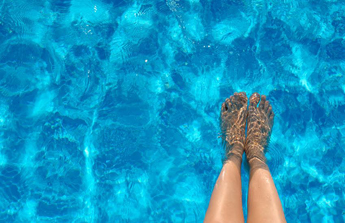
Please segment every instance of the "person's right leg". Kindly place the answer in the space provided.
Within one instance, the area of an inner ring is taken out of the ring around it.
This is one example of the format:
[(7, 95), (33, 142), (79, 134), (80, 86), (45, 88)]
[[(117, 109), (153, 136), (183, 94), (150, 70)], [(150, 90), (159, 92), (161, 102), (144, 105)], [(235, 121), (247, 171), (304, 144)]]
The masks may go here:
[(260, 100), (260, 94), (254, 93), (250, 98), (249, 112), (247, 122), (247, 135), (245, 147), (245, 151), (250, 168), (250, 176), (248, 198), (248, 217), (247, 222), (249, 223), (253, 222), (258, 223), (265, 222), (272, 222), (276, 223), (281, 222), (286, 222), (282, 206), (274, 183), (266, 162), (264, 151), (268, 145), (273, 125), (274, 114), (271, 106), (264, 95), (261, 98), (260, 106), (257, 106)]
[(242, 203), (241, 178), (241, 171), (242, 156), (244, 152), (245, 132), (247, 113), (247, 95), (243, 92), (241, 93), (236, 93), (225, 101), (222, 106), (221, 113), (221, 128), (222, 132), (221, 137), (225, 147), (226, 151), (227, 160), (224, 164), (220, 174), (215, 185), (211, 198), (204, 222), (207, 223), (223, 222), (232, 223), (230, 222), (239, 223), (244, 222)]

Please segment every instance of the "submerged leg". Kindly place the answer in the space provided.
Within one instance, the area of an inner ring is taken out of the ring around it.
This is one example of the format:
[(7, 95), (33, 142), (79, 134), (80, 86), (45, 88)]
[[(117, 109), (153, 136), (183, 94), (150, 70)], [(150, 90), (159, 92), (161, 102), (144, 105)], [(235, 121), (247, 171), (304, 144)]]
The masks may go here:
[(268, 145), (273, 125), (274, 114), (271, 106), (264, 95), (261, 98), (260, 106), (257, 106), (261, 96), (255, 92), (250, 98), (248, 118), (247, 136), (245, 146), (245, 150), (250, 169), (250, 176), (248, 198), (248, 217), (247, 222), (249, 223), (253, 222), (257, 223), (264, 222), (286, 222), (280, 200), (274, 183), (266, 162), (264, 151)]
[(227, 160), (224, 163), (223, 167), (215, 185), (211, 198), (204, 222), (244, 222), (242, 203), (241, 178), (241, 168), (242, 156), (244, 151), (245, 133), (245, 128), (247, 113), (247, 96), (243, 93), (236, 93), (223, 103), (221, 113), (221, 119), (222, 139), (226, 149)]

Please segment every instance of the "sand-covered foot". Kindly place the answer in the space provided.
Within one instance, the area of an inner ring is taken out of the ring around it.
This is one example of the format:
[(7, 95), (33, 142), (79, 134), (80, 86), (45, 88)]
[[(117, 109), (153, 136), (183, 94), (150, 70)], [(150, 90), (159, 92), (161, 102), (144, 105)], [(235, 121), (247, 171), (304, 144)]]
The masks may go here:
[(240, 93), (236, 93), (231, 97), (226, 99), (222, 105), (221, 112), (221, 128), (222, 132), (221, 135), (224, 145), (226, 149), (226, 153), (227, 159), (234, 159), (242, 161), (242, 156), (244, 151), (245, 135), (245, 129), (247, 114), (247, 98), (246, 93), (242, 92)]
[(248, 162), (251, 167), (258, 163), (257, 167), (266, 166), (266, 159), (264, 153), (269, 143), (270, 138), (274, 120), (274, 114), (271, 106), (265, 95), (261, 95), (261, 102), (260, 99), (260, 95), (257, 93), (253, 93), (250, 98), (250, 102), (248, 111), (247, 128), (247, 136), (245, 144), (245, 150)]

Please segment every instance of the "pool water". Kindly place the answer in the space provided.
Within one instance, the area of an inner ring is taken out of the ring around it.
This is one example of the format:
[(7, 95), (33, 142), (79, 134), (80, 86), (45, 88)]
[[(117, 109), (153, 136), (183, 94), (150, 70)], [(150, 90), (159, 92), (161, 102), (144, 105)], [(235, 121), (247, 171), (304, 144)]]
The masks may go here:
[[(224, 152), (219, 137), (219, 119), (221, 103), (234, 92), (244, 91), (249, 95), (254, 92), (267, 95), (275, 113), (275, 123), (267, 156), (271, 172), (281, 199), (288, 222), (345, 222), (345, 208), (345, 2), (333, 0), (286, 0), (282, 1), (252, 0), (52, 0), (1, 0), (0, 8), (0, 222), (202, 222), (207, 208), (214, 184), (222, 166)], [(244, 164), (242, 171), (243, 197), (244, 212), (247, 216), (248, 171)]]

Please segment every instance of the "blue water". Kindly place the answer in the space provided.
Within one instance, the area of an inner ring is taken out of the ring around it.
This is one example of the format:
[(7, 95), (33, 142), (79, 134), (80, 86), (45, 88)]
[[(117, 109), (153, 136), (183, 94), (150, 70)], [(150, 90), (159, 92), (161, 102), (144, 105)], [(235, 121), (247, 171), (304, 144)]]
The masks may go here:
[[(235, 92), (244, 91), (249, 95), (254, 92), (267, 95), (276, 114), (271, 143), (267, 154), (270, 169), (278, 190), (288, 222), (345, 222), (345, 216), (345, 75), (345, 1), (327, 0), (290, 0), (278, 1), (256, 0), (95, 0), (1, 0), (0, 6), (0, 222), (202, 222), (205, 214), (214, 184), (221, 168), (224, 152), (218, 138), (220, 106), (225, 99)], [(242, 172), (244, 211), (247, 215), (248, 173), (244, 165)]]

